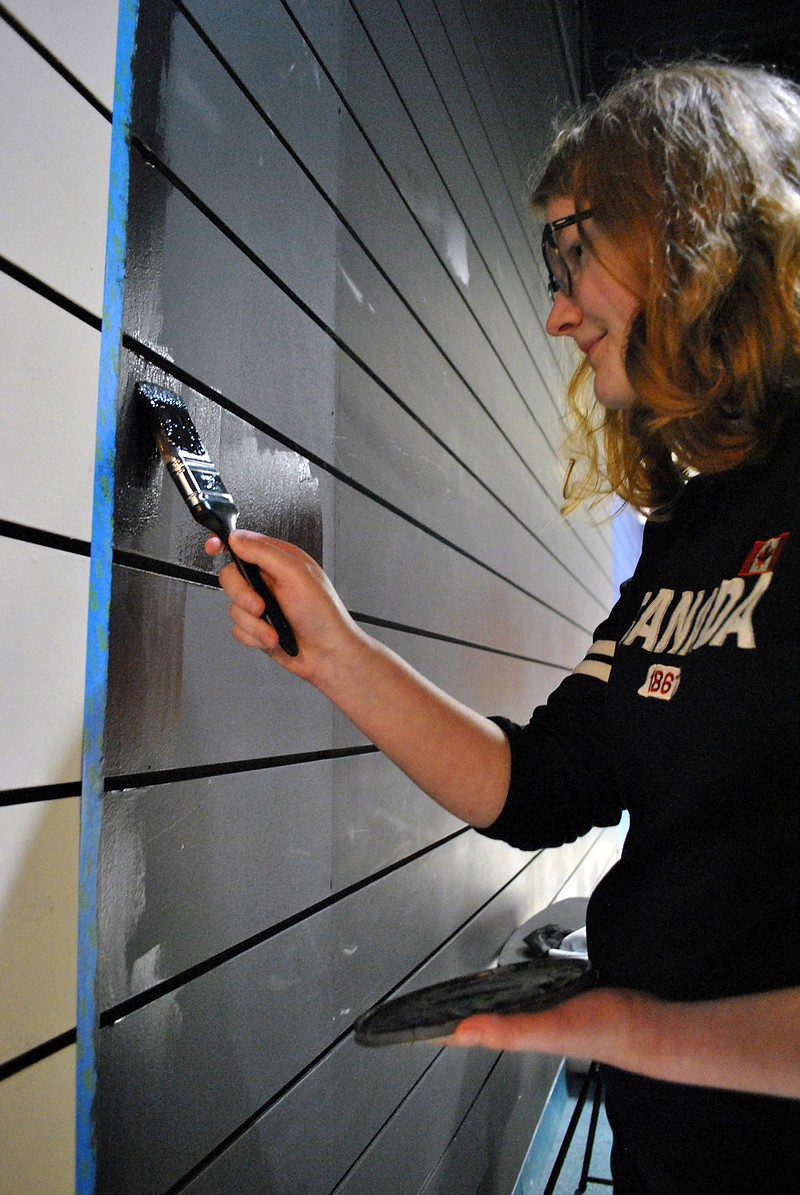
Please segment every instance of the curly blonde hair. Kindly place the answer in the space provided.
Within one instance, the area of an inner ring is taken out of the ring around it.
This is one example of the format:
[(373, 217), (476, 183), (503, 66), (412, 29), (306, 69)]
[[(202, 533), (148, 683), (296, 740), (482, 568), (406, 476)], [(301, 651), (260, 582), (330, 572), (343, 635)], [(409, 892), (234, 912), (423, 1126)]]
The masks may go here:
[(779, 432), (783, 413), (800, 392), (800, 88), (762, 68), (698, 61), (636, 71), (601, 98), (580, 110), (557, 135), (531, 196), (537, 211), (556, 198), (572, 196), (577, 210), (592, 209), (596, 225), (622, 253), (639, 283), (642, 306), (629, 331), (625, 367), (637, 399), (629, 410), (604, 410), (592, 399), (590, 366), (582, 359), (569, 386), (567, 400), (573, 430), (567, 446), (571, 457), (564, 489), (566, 511), (614, 492), (637, 509), (651, 511), (674, 499), (688, 471), (719, 472), (767, 450)]

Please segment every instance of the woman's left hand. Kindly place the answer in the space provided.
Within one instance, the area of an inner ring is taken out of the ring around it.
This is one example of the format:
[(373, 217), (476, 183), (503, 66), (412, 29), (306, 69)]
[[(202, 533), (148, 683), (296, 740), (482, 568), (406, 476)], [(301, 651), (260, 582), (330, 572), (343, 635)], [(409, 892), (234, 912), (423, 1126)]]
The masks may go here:
[(609, 1060), (601, 1056), (621, 1050), (625, 1033), (626, 1011), (638, 1001), (650, 999), (637, 993), (599, 989), (580, 994), (550, 1009), (537, 1013), (503, 1014), (478, 1014), (461, 1022), (447, 1044), (459, 1046), (481, 1046), (495, 1050), (533, 1050), (543, 1053), (590, 1059)]
[(535, 1014), (480, 1014), (462, 1021), (445, 1044), (460, 1046), (482, 1046), (495, 1050), (530, 1050), (597, 1061), (657, 1079), (684, 1084), (800, 1098), (800, 987), (713, 1000), (684, 1002), (662, 1000), (638, 991), (599, 988), (579, 995), (551, 1009)]

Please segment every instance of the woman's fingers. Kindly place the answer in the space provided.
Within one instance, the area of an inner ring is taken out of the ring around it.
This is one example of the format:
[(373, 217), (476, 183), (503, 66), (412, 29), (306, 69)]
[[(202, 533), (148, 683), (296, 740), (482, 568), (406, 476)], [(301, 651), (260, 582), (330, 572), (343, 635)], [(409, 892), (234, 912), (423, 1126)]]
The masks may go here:
[(635, 993), (598, 989), (577, 995), (550, 1009), (536, 1013), (502, 1014), (480, 1014), (467, 1018), (456, 1027), (449, 1044), (464, 1046), (478, 1045), (495, 1050), (534, 1050), (544, 1053), (608, 1060), (607, 1048), (622, 1039), (625, 1023), (624, 1012), (631, 1000), (637, 998)]
[[(276, 630), (263, 618), (264, 602), (251, 589), (252, 599), (248, 593), (243, 592), (231, 603), (230, 616), (233, 623), (233, 633), (238, 642), (249, 647), (255, 647), (268, 652), (275, 650), (278, 645), (278, 636)], [(236, 580), (231, 579), (238, 592), (240, 579), (237, 572)], [(226, 592), (230, 598), (232, 595), (226, 587)]]
[(245, 612), (257, 618), (262, 617), (264, 610), (264, 601), (241, 574), (235, 565), (231, 563), (225, 566), (220, 572), (219, 577), (220, 584), (228, 597)]
[[(220, 584), (231, 602), (235, 639), (246, 646), (255, 647), (272, 655), (286, 669), (309, 680), (319, 677), (326, 661), (337, 658), (340, 651), (353, 637), (355, 625), (322, 569), (306, 552), (292, 544), (248, 531), (237, 531), (230, 536), (230, 548), (243, 563), (256, 566), (294, 631), (300, 650), (298, 657), (289, 657), (277, 650), (277, 635), (264, 616), (264, 603), (242, 576), (235, 565), (228, 564), (220, 572)], [(224, 550), (218, 538), (211, 536), (205, 550), (214, 557)]]
[(449, 1044), (461, 1046), (480, 1046), (495, 1050), (536, 1050), (548, 1052), (541, 1030), (541, 1017), (545, 1014), (480, 1014), (467, 1019), (458, 1026), (450, 1039)]

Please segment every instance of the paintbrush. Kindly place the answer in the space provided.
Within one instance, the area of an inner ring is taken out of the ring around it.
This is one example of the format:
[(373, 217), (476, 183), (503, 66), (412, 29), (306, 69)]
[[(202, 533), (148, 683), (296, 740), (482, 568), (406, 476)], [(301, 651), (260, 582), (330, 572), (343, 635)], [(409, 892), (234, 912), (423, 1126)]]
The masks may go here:
[(228, 543), (230, 535), (236, 528), (238, 509), (213, 463), (182, 399), (175, 393), (148, 382), (136, 383), (137, 396), (148, 416), (161, 457), (194, 518), (207, 530), (219, 537), (243, 577), (265, 603), (264, 617), (277, 631), (281, 648), (292, 657), (298, 655), (298, 646), (292, 629), (274, 596), (255, 565), (239, 559)]

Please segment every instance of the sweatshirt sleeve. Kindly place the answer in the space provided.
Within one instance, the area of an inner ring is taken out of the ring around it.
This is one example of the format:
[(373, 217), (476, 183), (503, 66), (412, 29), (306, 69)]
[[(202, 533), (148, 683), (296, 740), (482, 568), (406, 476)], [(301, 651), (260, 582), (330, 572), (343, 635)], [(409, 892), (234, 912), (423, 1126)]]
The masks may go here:
[(501, 717), (492, 718), (506, 733), (511, 747), (511, 780), (505, 805), (497, 821), (480, 833), (529, 851), (573, 841), (594, 827), (618, 824), (623, 808), (611, 759), (612, 751), (606, 711), (608, 687), (612, 672), (618, 622), (616, 609), (598, 630), (586, 656), (550, 696), (544, 705), (537, 707), (527, 725), (519, 725)]

